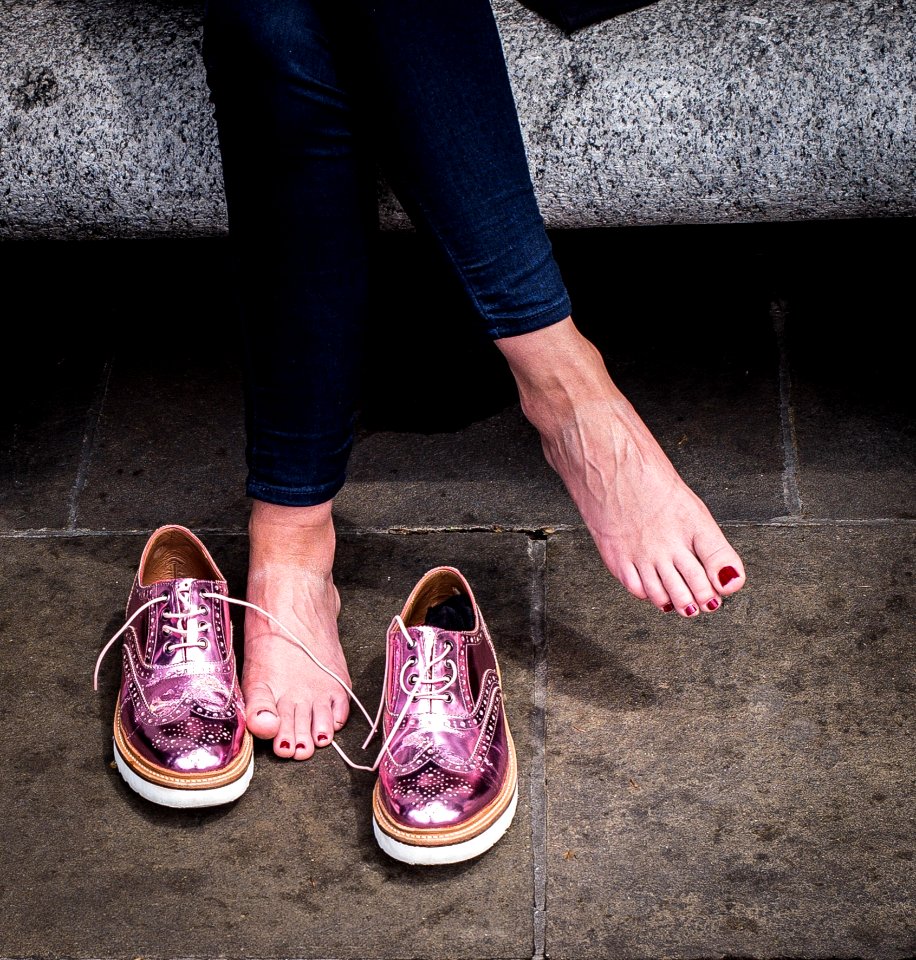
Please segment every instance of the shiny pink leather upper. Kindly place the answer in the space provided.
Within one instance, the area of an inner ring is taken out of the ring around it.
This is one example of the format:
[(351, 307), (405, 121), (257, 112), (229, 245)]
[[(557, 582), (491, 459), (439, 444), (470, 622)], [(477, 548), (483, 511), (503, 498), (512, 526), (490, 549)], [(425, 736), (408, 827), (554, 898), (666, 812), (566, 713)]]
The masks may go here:
[(118, 706), (123, 731), (137, 752), (157, 765), (179, 773), (212, 772), (226, 766), (241, 750), (245, 727), (244, 703), (237, 679), (227, 602), (201, 596), (201, 592), (228, 593), (225, 581), (182, 578), (143, 586), (135, 578), (127, 610), (128, 617), (147, 601), (160, 596), (168, 598), (144, 611), (126, 631), (123, 647), (123, 673)]
[(390, 734), (414, 686), (421, 695), (410, 707), (379, 767), (381, 798), (392, 818), (413, 829), (459, 826), (493, 801), (505, 782), (509, 765), (509, 750), (502, 695), (493, 646), (483, 620), (475, 604), (476, 630), (452, 631), (425, 625), (408, 627), (409, 640), (395, 623), (388, 631), (388, 672), (383, 733)]

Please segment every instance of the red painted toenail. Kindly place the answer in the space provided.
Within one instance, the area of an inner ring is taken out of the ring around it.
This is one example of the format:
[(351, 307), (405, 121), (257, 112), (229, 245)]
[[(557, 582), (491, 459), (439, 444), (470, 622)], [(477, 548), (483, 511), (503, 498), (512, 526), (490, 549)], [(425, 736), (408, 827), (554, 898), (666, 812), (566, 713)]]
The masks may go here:
[(299, 749), (305, 750), (306, 748), (305, 744), (301, 742), (297, 742), (296, 747), (297, 751)]
[(713, 598), (708, 602), (706, 606), (709, 611), (714, 611), (720, 606), (720, 602), (717, 598)]
[(739, 577), (737, 570), (731, 566), (726, 566), (721, 569), (718, 574), (720, 583), (724, 586), (733, 580)]
[(667, 613), (673, 611), (674, 607), (673, 603), (669, 601), (669, 602), (665, 603), (661, 609), (663, 612)]
[(317, 737), (317, 741), (320, 743), (324, 743), (328, 742), (329, 737), (328, 739), (327, 735), (323, 734), (319, 734)]
[(689, 617), (696, 615), (699, 612), (697, 606), (693, 604), (689, 604), (684, 610), (684, 614)]
[(289, 741), (285, 740), (282, 740), (279, 745), (280, 749), (289, 749), (290, 745)]

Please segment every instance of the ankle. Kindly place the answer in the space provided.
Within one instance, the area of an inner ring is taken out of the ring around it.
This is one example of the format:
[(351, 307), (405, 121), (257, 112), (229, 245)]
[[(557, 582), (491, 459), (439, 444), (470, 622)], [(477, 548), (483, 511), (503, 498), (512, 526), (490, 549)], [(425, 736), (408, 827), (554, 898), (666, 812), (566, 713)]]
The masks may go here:
[(301, 507), (287, 507), (255, 500), (249, 517), (250, 573), (270, 568), (294, 566), (307, 569), (318, 575), (330, 577), (335, 553), (336, 539), (332, 516), (332, 501), (313, 506)]
[(332, 501), (310, 506), (297, 507), (280, 505), (253, 499), (249, 522), (249, 535), (257, 535), (278, 528), (288, 531), (297, 529), (306, 530), (320, 529), (332, 523)]
[(506, 358), (517, 384), (523, 409), (529, 418), (550, 414), (565, 418), (576, 410), (580, 404), (600, 399), (609, 380), (603, 360), (597, 348), (578, 331), (570, 317), (561, 322), (531, 333), (497, 341), (497, 345)]

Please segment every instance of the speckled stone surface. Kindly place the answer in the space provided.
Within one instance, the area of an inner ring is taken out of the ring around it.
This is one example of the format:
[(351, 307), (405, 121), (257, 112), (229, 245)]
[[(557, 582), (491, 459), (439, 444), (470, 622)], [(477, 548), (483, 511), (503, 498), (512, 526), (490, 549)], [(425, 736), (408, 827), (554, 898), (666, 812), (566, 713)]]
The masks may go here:
[[(800, 4), (785, 0), (666, 0), (567, 37), (513, 0), (494, 0), (539, 200), (550, 226), (718, 222), (916, 214), (913, 110), (916, 14), (912, 3), (877, 0)], [(199, 53), (202, 7), (197, 3), (49, 0), (4, 0), (0, 7), (0, 237), (209, 235), (225, 231), (225, 213), (216, 136)], [(404, 226), (405, 217), (385, 192), (381, 218), (387, 226)]]
[[(460, 565), (474, 585), (497, 644), (519, 758), (522, 787), (518, 814), (506, 837), (483, 859), (428, 872), (395, 863), (378, 850), (371, 831), (372, 773), (349, 771), (332, 749), (323, 751), (305, 766), (276, 760), (259, 746), (252, 786), (238, 802), (217, 810), (186, 812), (157, 807), (132, 794), (112, 767), (111, 725), (120, 665), (116, 654), (103, 664), (101, 693), (91, 691), (92, 661), (109, 635), (123, 622), (123, 607), (145, 538), (111, 537), (6, 541), (0, 554), (0, 610), (4, 639), (0, 652), (0, 714), (3, 724), (0, 767), (4, 820), (0, 957), (137, 958), (211, 957), (390, 958), (524, 957), (532, 955), (532, 871), (527, 782), (530, 756), (531, 650), (527, 629), (531, 573), (524, 535), (463, 537), (365, 537), (339, 541), (337, 581), (346, 605), (340, 628), (357, 689), (373, 711), (382, 678), (384, 630), (421, 574), (445, 558)], [(237, 597), (245, 584), (245, 538), (214, 537), (206, 540)], [(355, 759), (368, 725), (354, 717), (342, 737)], [(12, 643), (12, 623), (26, 643)], [(55, 630), (46, 629), (51, 609)]]
[(715, 614), (687, 624), (631, 600), (601, 569), (590, 541), (564, 532), (548, 543), (548, 854), (548, 950), (553, 958), (863, 957), (904, 958), (916, 950), (914, 823), (916, 816), (916, 761), (913, 753), (916, 658), (912, 644), (914, 552), (911, 527), (728, 528), (750, 571), (747, 587)]

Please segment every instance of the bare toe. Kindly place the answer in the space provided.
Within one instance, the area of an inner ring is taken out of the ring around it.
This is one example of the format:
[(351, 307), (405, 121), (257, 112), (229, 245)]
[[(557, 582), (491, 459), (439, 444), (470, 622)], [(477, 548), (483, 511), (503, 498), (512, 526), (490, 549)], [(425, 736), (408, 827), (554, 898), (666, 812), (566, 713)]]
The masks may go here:
[(267, 683), (262, 681), (243, 684), (243, 692), (246, 704), (247, 727), (254, 736), (264, 739), (272, 739), (277, 736), (280, 728), (280, 720), (275, 698)]
[(719, 607), (719, 599), (714, 587), (710, 582), (703, 567), (695, 555), (685, 551), (676, 558), (675, 563), (677, 569), (693, 596), (695, 602), (700, 611), (711, 612)]
[(675, 609), (681, 616), (688, 617), (696, 616), (699, 612), (699, 607), (692, 592), (675, 566), (670, 562), (660, 566), (658, 571), (660, 579)]
[(645, 599), (647, 599), (662, 612), (667, 612), (673, 608), (669, 594), (662, 583), (654, 566), (645, 566), (640, 573), (640, 579), (645, 591)]
[(643, 583), (642, 577), (639, 571), (633, 563), (626, 563), (621, 572), (619, 578), (624, 587), (633, 595), (639, 599), (645, 600), (649, 599), (649, 595)]
[(330, 706), (316, 704), (312, 714), (312, 721), (311, 732), (315, 745), (320, 748), (328, 745), (334, 737), (334, 720)]
[(331, 706), (334, 732), (340, 729), (345, 725), (349, 715), (349, 697), (335, 696), (332, 700)]
[(294, 760), (306, 760), (314, 754), (314, 743), (311, 733), (313, 711), (311, 705), (299, 702), (296, 706), (295, 719), (295, 745)]
[(291, 757), (295, 751), (295, 740), (296, 736), (295, 723), (295, 704), (282, 697), (278, 702), (279, 718), (279, 728), (274, 741), (274, 752), (281, 757)]
[(741, 559), (718, 528), (711, 532), (706, 529), (694, 538), (694, 550), (715, 590), (722, 595), (732, 595), (744, 586), (746, 579), (745, 571)]

